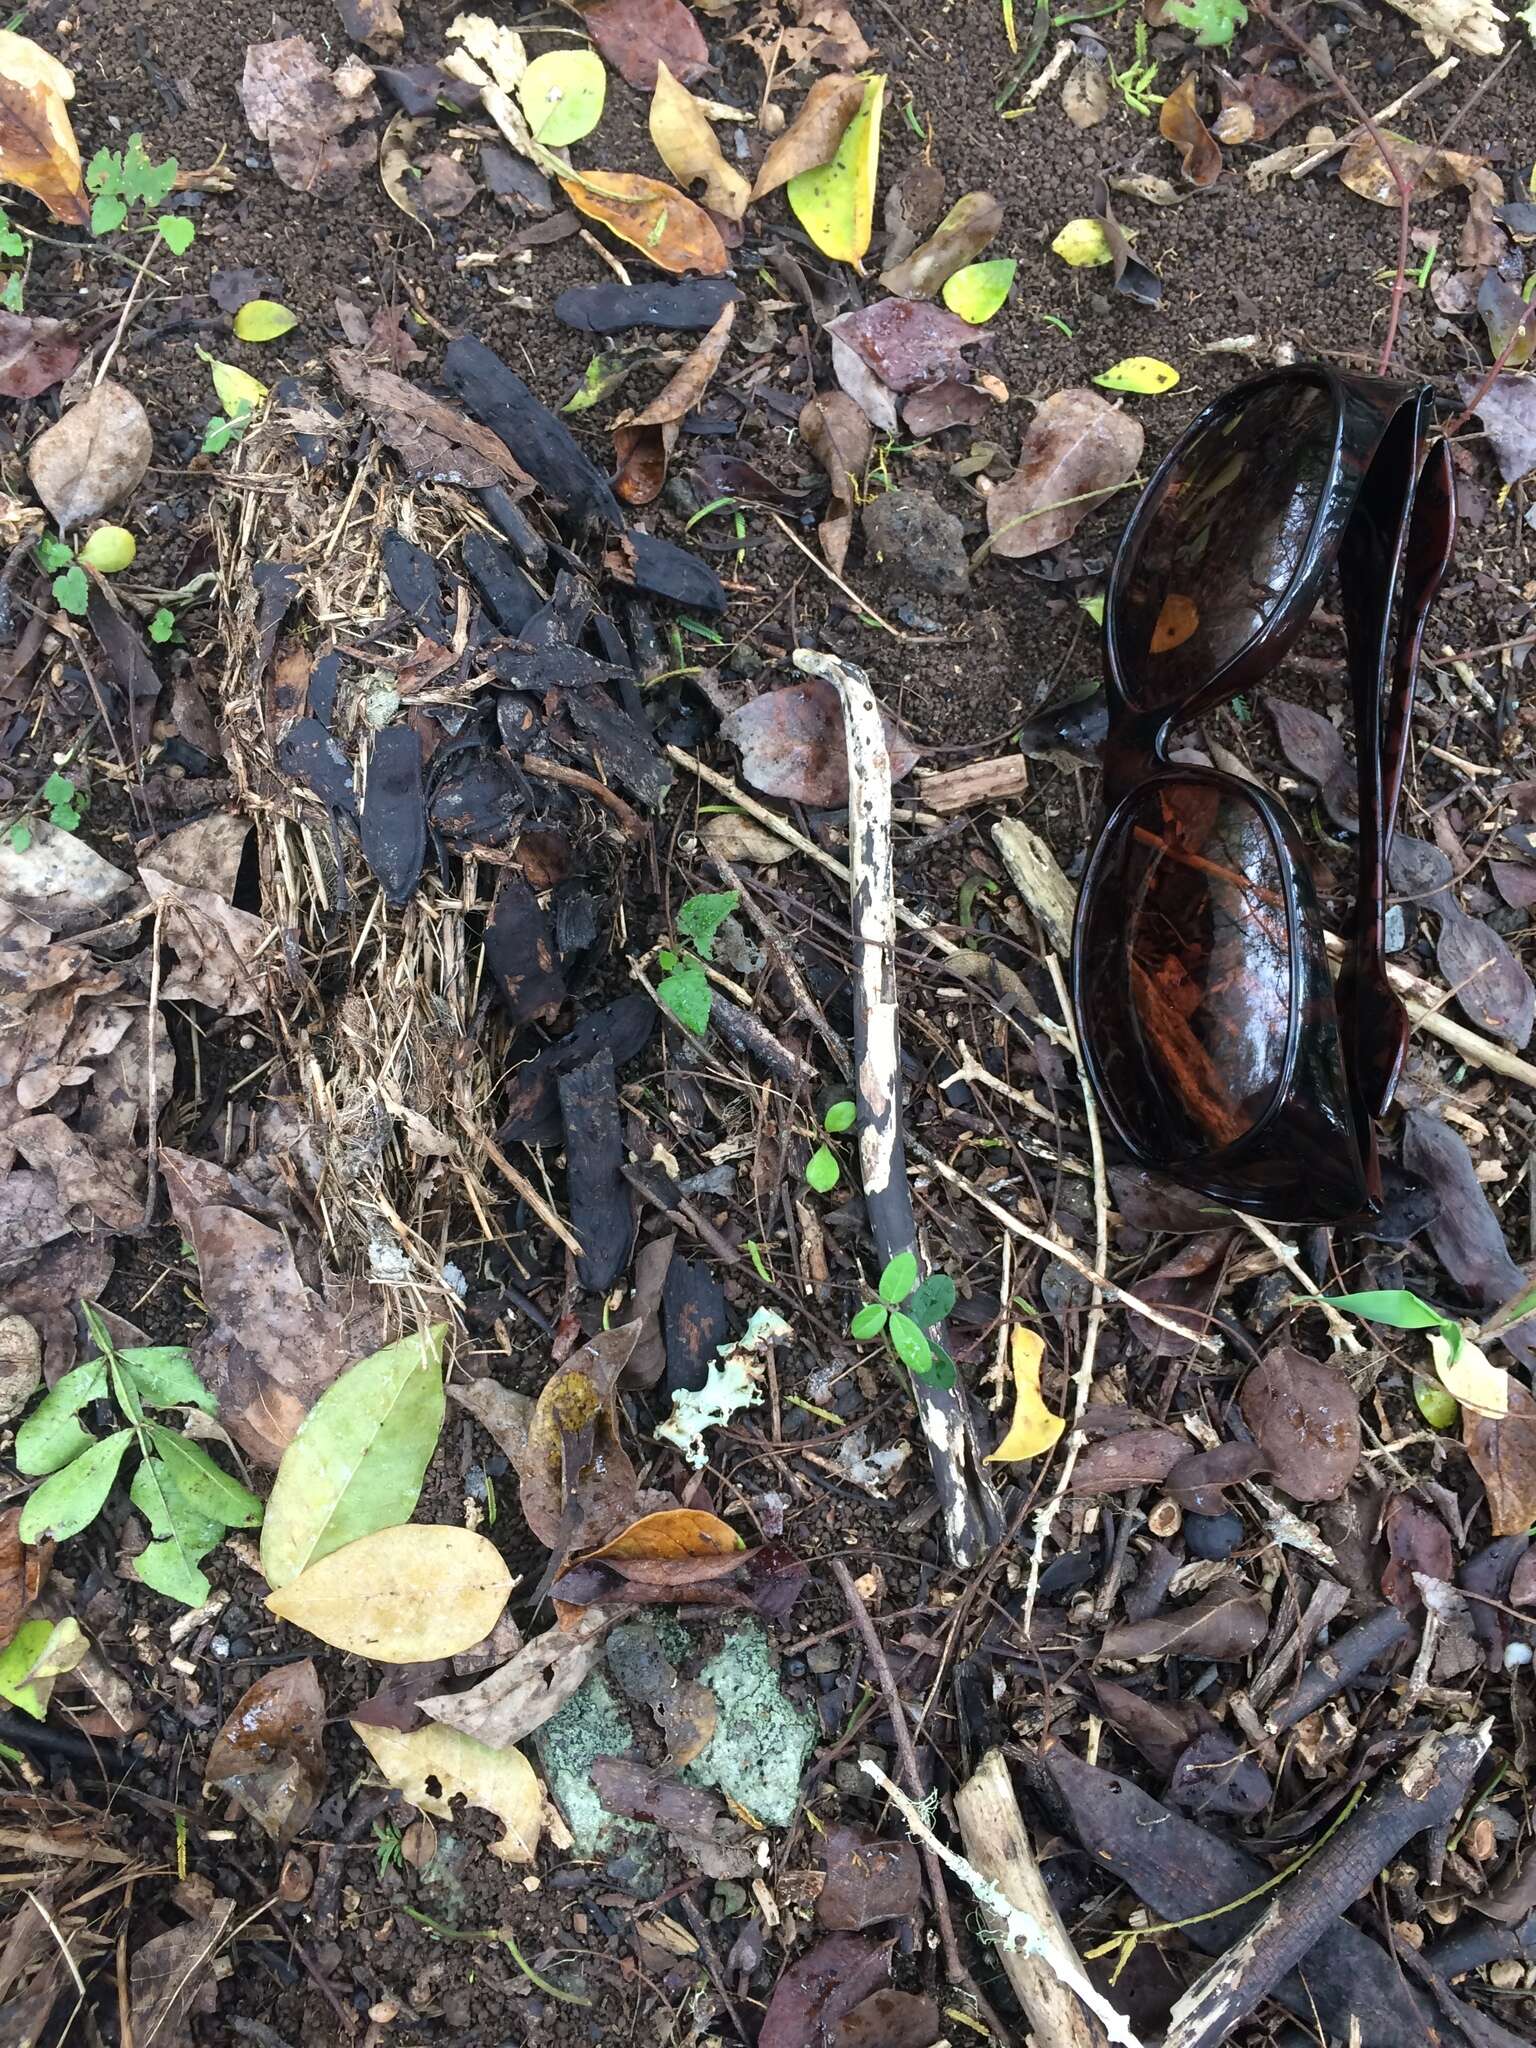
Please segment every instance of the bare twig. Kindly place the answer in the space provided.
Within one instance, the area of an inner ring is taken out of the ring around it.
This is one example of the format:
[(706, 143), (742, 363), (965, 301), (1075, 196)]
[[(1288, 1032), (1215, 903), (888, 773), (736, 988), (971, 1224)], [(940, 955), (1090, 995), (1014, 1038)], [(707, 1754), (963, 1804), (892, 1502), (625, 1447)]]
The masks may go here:
[[(1378, 110), (1374, 118), (1378, 124), (1394, 117), (1441, 82), (1460, 65), (1460, 58), (1451, 54), (1396, 98)], [(1339, 139), (1311, 152), (1292, 168), (1289, 174), (1293, 180), (1298, 180), (1312, 172), (1365, 137), (1370, 131), (1357, 125)]]

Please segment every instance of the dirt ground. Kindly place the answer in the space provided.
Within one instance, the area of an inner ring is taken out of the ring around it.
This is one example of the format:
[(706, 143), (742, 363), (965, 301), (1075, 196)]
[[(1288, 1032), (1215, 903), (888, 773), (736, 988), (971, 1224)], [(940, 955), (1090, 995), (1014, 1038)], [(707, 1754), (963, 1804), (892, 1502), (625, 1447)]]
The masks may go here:
[[(40, 2039), (120, 2042), (114, 1944), (127, 1953), (180, 1921), (188, 1885), (233, 1901), (248, 1926), (180, 2025), (198, 2048), (754, 2040), (782, 1957), (749, 1886), (699, 1881), (675, 1852), (639, 1929), (636, 1899), (606, 1859), (580, 1861), (547, 1843), (528, 1869), (483, 1853), (492, 1826), (472, 1812), (438, 1824), (438, 1859), (419, 1869), (400, 1844), (411, 1816), (382, 1795), (348, 1723), (381, 1675), (363, 1659), (322, 1650), (327, 1796), (292, 1850), (319, 1885), (284, 1891), (283, 1856), (240, 1811), (201, 1788), (208, 1746), (243, 1689), (266, 1670), (317, 1652), (303, 1632), (272, 1622), (256, 1576), (226, 1551), (207, 1567), (225, 1605), (169, 1649), (169, 1605), (117, 1572), (117, 1545), (105, 1527), (62, 1546), (57, 1563), (147, 1709), (143, 1727), (102, 1763), (5, 1718), (2, 1738), (64, 1811), (108, 1814), (143, 1868), (129, 1893), (102, 1901), (82, 1949), (91, 1993), (77, 2015), (64, 2002)], [(1094, 1599), (1135, 1502), (1077, 1502), (1041, 1594), (1050, 1624), (1013, 1636), (1033, 1535), (1012, 1495), (1013, 1533), (980, 1587), (944, 1565), (919, 1451), (890, 1499), (851, 1484), (826, 1458), (797, 1455), (828, 1424), (867, 1423), (876, 1444), (915, 1434), (904, 1389), (856, 1365), (844, 1332), (857, 1301), (863, 1206), (830, 1204), (821, 1252), (829, 1278), (810, 1292), (792, 1193), (815, 1134), (815, 1118), (756, 1133), (748, 1069), (664, 1052), (658, 1040), (629, 1077), (688, 1174), (744, 1159), (741, 1196), (699, 1197), (738, 1253), (750, 1237), (799, 1308), (802, 1342), (780, 1357), (771, 1428), (730, 1427), (710, 1487), (763, 1530), (762, 1496), (783, 1494), (783, 1542), (812, 1564), (794, 1614), (773, 1632), (789, 1697), (816, 1717), (801, 1806), (789, 1827), (767, 1832), (759, 1859), (768, 1894), (793, 1905), (840, 1819), (904, 1832), (850, 1767), (863, 1754), (896, 1764), (895, 1731), (826, 1565), (836, 1555), (879, 1581), (877, 1619), (902, 1691), (923, 1707), (923, 1750), (945, 1798), (990, 1744), (1033, 1745), (1058, 1715), (1136, 1777), (1091, 1688)], [(212, 407), (204, 349), (257, 375), (328, 385), (339, 298), (411, 309), (429, 380), (450, 337), (473, 332), (557, 408), (578, 388), (596, 344), (551, 311), (561, 291), (610, 277), (584, 239), (533, 246), (527, 261), (458, 267), (520, 225), (483, 190), (459, 217), (426, 227), (405, 218), (372, 175), (339, 203), (296, 196), (274, 177), (236, 88), (248, 44), (304, 34), (334, 64), (350, 48), (331, 0), (86, 0), (25, 7), (22, 26), (72, 66), (83, 156), (136, 132), (187, 169), (222, 164), (234, 188), (196, 204), (197, 238), (184, 258), (161, 253), (114, 371), (144, 402), (156, 437), (151, 472), (132, 508), (145, 587), (176, 590), (214, 562), (210, 521), (226, 472), (199, 449)], [(1150, 354), (1178, 367), (1178, 388), (1130, 403), (1147, 439), (1142, 476), (1201, 405), (1254, 366), (1317, 358), (1371, 370), (1383, 336), (1397, 254), (1397, 218), (1326, 173), (1253, 190), (1237, 150), (1215, 186), (1166, 207), (1117, 198), (1120, 221), (1166, 284), (1155, 310), (1113, 292), (1107, 270), (1068, 270), (1050, 250), (1067, 220), (1092, 213), (1097, 175), (1177, 174), (1157, 125), (1111, 93), (1106, 118), (1080, 131), (1063, 118), (1058, 82), (1018, 119), (999, 119), (993, 95), (1013, 60), (994, 0), (858, 0), (852, 11), (889, 79), (880, 189), (926, 155), (951, 195), (985, 187), (1005, 224), (992, 252), (1019, 263), (983, 361), (1008, 402), (979, 427), (890, 450), (889, 481), (931, 492), (981, 542), (985, 500), (966, 459), (975, 440), (995, 440), (1011, 465), (1032, 404), (1127, 357)], [(1099, 590), (1129, 496), (1089, 518), (1064, 548), (976, 568), (965, 596), (936, 596), (896, 580), (856, 539), (838, 588), (764, 516), (738, 534), (702, 525), (732, 600), (716, 644), (688, 628), (685, 663), (715, 665), (734, 683), (760, 684), (790, 648), (814, 641), (866, 670), (931, 767), (1012, 751), (1044, 708), (1082, 699), (1099, 681), (1098, 635), (1080, 600)], [(1462, 848), (1515, 784), (1531, 789), (1530, 729), (1520, 687), (1532, 625), (1526, 483), (1502, 493), (1476, 424), (1460, 437), (1462, 523), (1455, 566), (1432, 615), (1403, 826)], [(1031, 1052), (917, 947), (903, 948), (911, 1133), (1088, 1258), (1094, 1245), (1093, 1191), (1075, 1073), (1036, 1035)], [(930, 1175), (920, 1183), (918, 1220), (962, 1293), (954, 1328), (962, 1375), (979, 1389), (1013, 1299), (1035, 1303), (1048, 1340), (1047, 1399), (1068, 1403), (1089, 1291), (1062, 1263), (1003, 1241), (987, 1216)], [(1162, 1419), (1188, 1405), (1224, 1427), (1236, 1372), (1278, 1335), (1322, 1349), (1315, 1316), (1297, 1339), (1290, 1281), (1240, 1236), (1222, 1250), (1222, 1287), (1148, 1297), (1198, 1304), (1223, 1322), (1230, 1349), (1211, 1373), (1142, 1343), (1113, 1313), (1097, 1355), (1109, 1397)], [(902, 827), (896, 885), (903, 901), (957, 931), (980, 935), (1032, 1002), (1056, 1013), (990, 835), (995, 807), (935, 819), (918, 805)], [(1405, 1105), (1451, 1104), (1517, 1266), (1536, 1255), (1529, 1095), (1422, 1039), (1411, 1058)], [(244, 1089), (275, 1088), (285, 1042), (266, 1019), (172, 1016), (178, 1078), (160, 1141), (235, 1165)], [(704, 500), (693, 456), (739, 449), (788, 486), (815, 477), (791, 431), (814, 336), (804, 307), (780, 314), (772, 385), (794, 405), (732, 397), (719, 429), (684, 435), (654, 530), (681, 539)], [(1523, 40), (1485, 93), (1493, 64), (1475, 57), (1403, 117), (1414, 139), (1485, 160), (1524, 199), (1536, 137), (1536, 62)], [(489, 1531), (527, 1592), (546, 1551), (522, 1524), (495, 1440), (452, 1405), (417, 1518), (461, 1522), (466, 1499), (502, 1502)], [(1287, 793), (1309, 837), (1332, 921), (1354, 881), (1347, 835), (1255, 701), (1221, 710), (1200, 736)], [(204, 1328), (191, 1248), (161, 1204), (148, 1233), (123, 1241), (106, 1303), (157, 1342), (195, 1341)], [(609, 868), (635, 956), (672, 929), (690, 890), (716, 886), (692, 849), (700, 791), (676, 782), (652, 849)], [(1474, 1700), (1500, 1729), (1499, 1855), (1530, 1853), (1530, 1670), (1478, 1667), (1436, 1682), (1419, 1710)], [(1466, 1555), (1489, 1541), (1460, 1450), (1424, 1449), (1411, 1375), (1387, 1355), (1366, 1400), (1369, 1422), (1458, 1526)], [(1434, 60), (1407, 20), (1383, 7), (1304, 8), (1342, 73), (1379, 107), (1429, 71)], [(1254, 1853), (1289, 1860), (1350, 1786), (1387, 1768), (1330, 1724), (1282, 1799), (1243, 1824)], [(1391, 1247), (1301, 1233), (1298, 1252), (1318, 1284), (1413, 1287), (1456, 1312), (1485, 1313), (1422, 1235)], [(1080, 875), (1097, 809), (1097, 776), (1087, 750), (1032, 746), (1028, 789), (1010, 808)], [(133, 273), (101, 244), (38, 240), (27, 310), (113, 325)], [(845, 906), (809, 869), (775, 898), (839, 1030), (849, 1018)], [(1486, 335), (1409, 286), (1395, 359), (1447, 395), (1488, 366)], [(989, 1050), (1054, 1116), (1061, 1170), (1016, 1144), (1006, 1102), (949, 1085), (956, 1046)], [(1128, 1923), (1135, 1899), (1106, 1893), (1090, 1858), (1042, 1828), (1057, 1904), (1085, 1948)], [(29, 798), (88, 709), (78, 678), (28, 705), (31, 724), (4, 764), (15, 794)], [(1114, 1277), (1146, 1281), (1178, 1251), (1180, 1218), (1115, 1183)], [(945, 1982), (931, 1917), (901, 1920), (895, 1983), (934, 1994), (954, 2043), (985, 2039), (985, 2023)], [(1337, 620), (1317, 622), (1273, 693), (1348, 728)], [(572, 1290), (562, 1254), (522, 1208), (523, 1289), (547, 1320), (599, 1327), (602, 1303)], [(1382, 1868), (1357, 1916), (1419, 1947), (1449, 1925), (1411, 1864)], [(469, 1342), (476, 1365), (531, 1394), (548, 1376), (548, 1339), (528, 1317), (508, 1316)], [(1193, 1970), (1189, 1952), (1140, 1945), (1115, 1994), (1148, 2038)], [(210, 276), (255, 273), (299, 323), (276, 345), (247, 346), (209, 295)], [(192, 678), (213, 705), (226, 670), (225, 623), (213, 607), (185, 615), (164, 672)], [(966, 1966), (1021, 2042), (1027, 2027), (975, 1913), (951, 1894)], [(613, 78), (601, 156), (654, 171), (643, 96)], [(762, 68), (728, 33), (731, 17), (701, 16), (720, 72), (697, 89), (753, 106)], [(1521, 964), (1532, 961), (1530, 910), (1510, 907), (1470, 857), (1462, 906), (1501, 933)], [(138, 825), (104, 778), (85, 836), (129, 868)], [(1529, 1974), (1462, 1984), (1526, 2038), (1536, 2029)], [(458, 8), (406, 0), (407, 57), (436, 58)], [(660, 715), (663, 737), (709, 753), (709, 720), (674, 683)], [(1413, 228), (1453, 248), (1467, 210), (1455, 188), (1417, 204)], [(1269, 2004), (1229, 2037), (1257, 2047), (1322, 2036)], [(748, 297), (786, 301), (757, 229), (735, 254)], [(1166, 1698), (1225, 1698), (1208, 1659), (1172, 1659)], [(763, 1294), (746, 1256), (718, 1274), (738, 1328)], [(1132, 6), (1092, 19), (1117, 66), (1132, 60)], [(1434, 921), (1410, 900), (1413, 970), (1435, 979)], [(1193, 54), (1186, 35), (1154, 31), (1167, 92)], [(5, 407), (11, 448), (25, 444), (53, 396)], [(612, 467), (604, 410), (573, 422), (594, 460)], [(622, 958), (595, 971), (588, 1007), (629, 987)], [(469, 1264), (482, 1248), (471, 1216), (445, 1251)], [(719, 1618), (696, 1614), (696, 1660), (722, 1640)], [(227, 800), (231, 782), (208, 767), (192, 802)], [(1241, 1553), (1252, 1582), (1274, 1586), (1261, 1545)], [(835, 850), (840, 823), (797, 815)], [(529, 13), (520, 25), (569, 28), (574, 16)], [(1272, 149), (1338, 108), (1310, 108)], [(654, 391), (662, 375), (647, 365), (625, 398)]]

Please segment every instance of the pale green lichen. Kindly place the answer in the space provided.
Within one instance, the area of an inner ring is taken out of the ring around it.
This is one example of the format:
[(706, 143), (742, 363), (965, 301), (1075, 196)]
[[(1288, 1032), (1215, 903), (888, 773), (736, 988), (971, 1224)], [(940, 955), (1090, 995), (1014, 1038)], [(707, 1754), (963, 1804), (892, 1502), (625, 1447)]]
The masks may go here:
[(761, 1402), (762, 1354), (774, 1344), (791, 1336), (790, 1326), (770, 1308), (755, 1310), (740, 1341), (719, 1347), (719, 1362), (710, 1361), (704, 1386), (696, 1391), (681, 1390), (676, 1394), (671, 1415), (655, 1432), (657, 1437), (675, 1446), (696, 1469), (705, 1467), (709, 1454), (703, 1439), (705, 1431), (729, 1420), (734, 1414)]
[(719, 1707), (715, 1731), (707, 1747), (682, 1775), (690, 1782), (717, 1788), (767, 1826), (786, 1827), (794, 1814), (805, 1762), (816, 1737), (815, 1717), (794, 1706), (780, 1690), (775, 1659), (761, 1627), (749, 1624), (730, 1633), (721, 1649), (699, 1672), (700, 1681), (714, 1693)]

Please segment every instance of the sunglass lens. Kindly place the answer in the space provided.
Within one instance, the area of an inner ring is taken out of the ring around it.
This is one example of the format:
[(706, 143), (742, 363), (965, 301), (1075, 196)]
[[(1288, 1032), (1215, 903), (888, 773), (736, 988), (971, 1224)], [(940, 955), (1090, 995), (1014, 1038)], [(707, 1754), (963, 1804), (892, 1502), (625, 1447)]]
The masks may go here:
[(1194, 433), (1181, 457), (1158, 479), (1116, 564), (1109, 595), (1111, 636), (1120, 681), (1131, 703), (1154, 710), (1192, 696), (1250, 644), (1296, 577), (1317, 519), (1333, 460), (1336, 419), (1334, 400), (1324, 386), (1286, 378), (1257, 390), (1242, 406)]

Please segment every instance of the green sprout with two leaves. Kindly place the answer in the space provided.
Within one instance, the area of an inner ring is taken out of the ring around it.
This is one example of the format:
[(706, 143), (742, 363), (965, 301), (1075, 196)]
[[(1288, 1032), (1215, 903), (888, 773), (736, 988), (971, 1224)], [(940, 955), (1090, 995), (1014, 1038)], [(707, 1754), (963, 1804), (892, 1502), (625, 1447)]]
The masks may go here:
[[(809, 1186), (817, 1193), (829, 1193), (837, 1186), (841, 1177), (841, 1164), (835, 1152), (826, 1143), (821, 1143), (811, 1155), (805, 1169), (805, 1178)], [(823, 1117), (823, 1130), (830, 1135), (839, 1135), (852, 1128), (856, 1120), (856, 1106), (852, 1100), (845, 1099), (832, 1103)]]
[(679, 909), (676, 921), (678, 935), (692, 950), (660, 948), (657, 959), (665, 974), (655, 990), (656, 998), (681, 1026), (698, 1037), (707, 1029), (712, 1006), (712, 989), (702, 963), (710, 959), (718, 930), (739, 904), (739, 892), (733, 891), (698, 894), (687, 899)]
[(1136, 23), (1133, 58), (1118, 72), (1110, 65), (1108, 71), (1109, 83), (1119, 93), (1130, 113), (1148, 119), (1166, 97), (1152, 91), (1160, 65), (1148, 57), (1148, 25), (1144, 19)]
[[(221, 1468), (200, 1445), (145, 1411), (185, 1408), (212, 1414), (216, 1406), (182, 1346), (117, 1348), (98, 1310), (85, 1302), (83, 1314), (100, 1353), (66, 1373), (18, 1428), (14, 1454), (18, 1471), (39, 1481), (22, 1510), (18, 1534), (23, 1543), (66, 1540), (89, 1526), (100, 1513), (131, 1445), (140, 1459), (129, 1489), (130, 1502), (147, 1521), (153, 1541), (133, 1560), (140, 1581), (190, 1608), (202, 1605), (211, 1589), (200, 1562), (231, 1528), (255, 1527), (263, 1514), (260, 1500)], [(91, 1435), (79, 1419), (83, 1409), (99, 1400), (109, 1400), (124, 1422), (102, 1438)]]
[(38, 792), (38, 811), (12, 819), (7, 829), (11, 848), (18, 853), (25, 853), (34, 841), (33, 817), (45, 810), (49, 824), (59, 831), (70, 832), (77, 830), (90, 799), (90, 793), (62, 769), (54, 769)]
[(917, 1259), (908, 1251), (891, 1258), (879, 1277), (876, 1300), (860, 1308), (850, 1320), (849, 1333), (859, 1343), (882, 1339), (913, 1379), (944, 1389), (954, 1386), (957, 1377), (954, 1360), (928, 1333), (952, 1311), (958, 1294), (952, 1278), (936, 1272), (919, 1284)]

